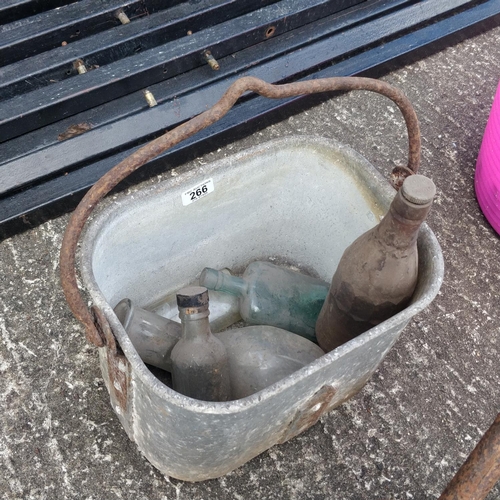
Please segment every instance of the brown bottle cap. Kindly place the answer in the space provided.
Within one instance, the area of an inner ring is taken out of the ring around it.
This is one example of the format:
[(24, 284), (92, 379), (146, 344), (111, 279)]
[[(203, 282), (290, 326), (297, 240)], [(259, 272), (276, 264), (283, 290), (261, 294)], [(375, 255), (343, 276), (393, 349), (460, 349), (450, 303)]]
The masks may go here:
[(416, 175), (411, 175), (405, 179), (401, 189), (402, 196), (409, 202), (419, 205), (426, 205), (432, 201), (436, 193), (436, 187), (433, 181), (429, 178), (422, 175), (414, 174)]
[(208, 291), (206, 287), (196, 286), (188, 286), (178, 291), (176, 295), (177, 299), (177, 305), (181, 308), (195, 308), (204, 307), (208, 306), (209, 300)]

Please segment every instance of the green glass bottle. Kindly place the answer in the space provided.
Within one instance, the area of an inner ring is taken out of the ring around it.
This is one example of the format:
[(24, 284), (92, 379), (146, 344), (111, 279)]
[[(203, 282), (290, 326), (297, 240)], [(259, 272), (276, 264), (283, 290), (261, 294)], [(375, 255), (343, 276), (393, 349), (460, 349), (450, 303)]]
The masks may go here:
[(200, 276), (199, 283), (211, 290), (221, 291), (235, 295), (239, 297), (240, 314), (243, 320), (249, 324), (274, 326), (300, 335), (315, 342), (315, 323), (328, 292), (329, 284), (319, 279), (277, 266), (268, 262), (257, 261), (250, 264), (246, 269), (242, 277), (231, 276), (210, 268), (205, 268)]

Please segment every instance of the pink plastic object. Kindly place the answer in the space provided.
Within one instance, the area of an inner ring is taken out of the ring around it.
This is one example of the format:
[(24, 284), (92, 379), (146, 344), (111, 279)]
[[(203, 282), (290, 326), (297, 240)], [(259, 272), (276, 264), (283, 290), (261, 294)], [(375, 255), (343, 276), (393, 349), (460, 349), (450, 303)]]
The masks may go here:
[(499, 84), (494, 100), (490, 115), (487, 123), (476, 165), (475, 182), (476, 195), (481, 209), (487, 219), (498, 234), (500, 234), (500, 86)]

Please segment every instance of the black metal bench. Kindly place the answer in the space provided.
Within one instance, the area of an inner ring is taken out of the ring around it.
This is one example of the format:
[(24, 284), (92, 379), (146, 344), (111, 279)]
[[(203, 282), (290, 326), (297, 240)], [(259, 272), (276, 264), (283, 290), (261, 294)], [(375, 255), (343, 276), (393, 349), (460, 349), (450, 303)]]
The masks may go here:
[[(459, 0), (328, 0), (193, 0), (189, 2), (157, 0), (78, 0), (2, 0), (0, 14), (0, 239), (73, 209), (83, 194), (100, 176), (142, 144), (195, 115), (217, 101), (232, 81), (244, 75), (253, 75), (274, 83), (329, 76), (361, 74), (376, 75), (500, 23), (500, 0), (471, 1)], [(248, 95), (220, 122), (146, 165), (127, 182), (135, 182), (176, 165), (229, 140), (248, 134), (272, 121), (313, 103), (311, 97), (274, 101)]]

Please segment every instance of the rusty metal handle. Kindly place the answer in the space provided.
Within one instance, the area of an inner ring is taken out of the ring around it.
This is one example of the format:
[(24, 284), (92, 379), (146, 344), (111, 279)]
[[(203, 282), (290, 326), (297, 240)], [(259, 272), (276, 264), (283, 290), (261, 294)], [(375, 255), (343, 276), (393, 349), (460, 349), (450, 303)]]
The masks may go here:
[(457, 473), (440, 496), (438, 500), (483, 500), (500, 479), (500, 415), (499, 413), (491, 426), (486, 432)]
[(241, 95), (249, 90), (268, 98), (283, 98), (329, 91), (367, 90), (381, 94), (389, 98), (398, 106), (405, 120), (408, 132), (409, 148), (407, 167), (396, 167), (392, 173), (392, 183), (398, 188), (406, 176), (417, 172), (420, 160), (420, 135), (418, 121), (411, 103), (401, 91), (387, 83), (375, 79), (356, 77), (338, 77), (304, 81), (281, 85), (273, 85), (254, 77), (244, 77), (235, 81), (216, 104), (206, 111), (150, 142), (129, 156), (104, 175), (86, 194), (73, 213), (65, 233), (61, 249), (60, 260), (61, 283), (68, 303), (75, 317), (84, 324), (88, 341), (99, 347), (104, 346), (104, 337), (99, 332), (99, 323), (88, 309), (78, 289), (75, 264), (77, 244), (85, 223), (98, 202), (123, 179), (150, 160), (222, 118), (232, 107)]

